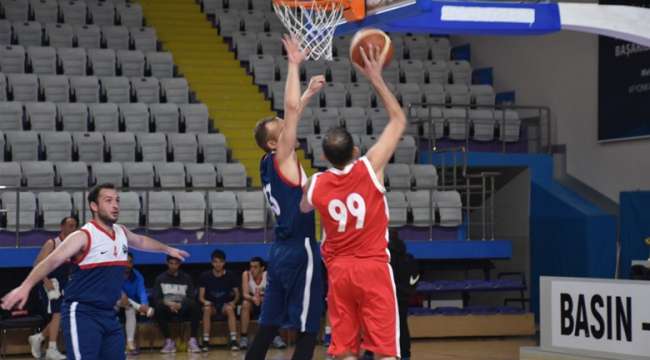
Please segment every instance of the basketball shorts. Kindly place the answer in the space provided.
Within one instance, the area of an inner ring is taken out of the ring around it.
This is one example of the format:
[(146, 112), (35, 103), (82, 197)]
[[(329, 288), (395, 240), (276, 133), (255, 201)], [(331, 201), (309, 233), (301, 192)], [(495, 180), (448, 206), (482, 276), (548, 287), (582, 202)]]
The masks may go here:
[(399, 320), (395, 289), (392, 272), (391, 265), (382, 261), (353, 258), (351, 259), (335, 259), (328, 264), (328, 307), (330, 323), (332, 330), (332, 339), (328, 354), (335, 356), (339, 356), (347, 354), (358, 354), (361, 349), (371, 351), (376, 354), (399, 357)]
[(299, 332), (317, 333), (320, 329), (320, 322), (323, 306), (323, 286), (321, 262), (318, 244), (305, 238), (303, 243), (281, 244), (275, 243), (272, 248), (267, 273), (267, 285), (259, 321), (261, 325), (281, 327), (287, 325)]
[(99, 309), (95, 307), (76, 302), (64, 302), (62, 308), (62, 322), (66, 345), (67, 358), (71, 360), (125, 360), (125, 336), (122, 327), (114, 310)]

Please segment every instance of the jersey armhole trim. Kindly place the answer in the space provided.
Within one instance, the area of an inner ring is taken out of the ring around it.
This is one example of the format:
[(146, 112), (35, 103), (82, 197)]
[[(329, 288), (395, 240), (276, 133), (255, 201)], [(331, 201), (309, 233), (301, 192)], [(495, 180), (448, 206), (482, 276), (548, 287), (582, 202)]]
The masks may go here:
[(273, 165), (278, 176), (285, 184), (289, 186), (294, 188), (302, 186), (301, 185), (302, 173), (302, 169), (299, 162), (297, 155), (296, 156), (296, 163), (298, 171), (298, 174), (299, 178), (298, 183), (295, 183), (291, 181), (287, 178), (285, 177), (280, 168), (277, 158), (277, 156), (273, 156)]
[(90, 251), (92, 244), (92, 238), (90, 232), (86, 229), (81, 228), (83, 229), (78, 229), (86, 235), (87, 239), (86, 249), (82, 252), (80, 257), (76, 259), (73, 259), (71, 262), (75, 264), (79, 264), (86, 258)]
[(365, 155), (359, 159), (364, 163), (364, 164), (369, 174), (372, 181), (375, 186), (382, 194), (386, 192), (385, 188), (379, 180), (376, 173), (372, 167), (371, 163), (370, 162)]
[(314, 206), (313, 201), (313, 194), (314, 190), (318, 177), (319, 175), (320, 177), (320, 173), (317, 173), (312, 176), (310, 185), (307, 192), (307, 199), (308, 203), (312, 206)]

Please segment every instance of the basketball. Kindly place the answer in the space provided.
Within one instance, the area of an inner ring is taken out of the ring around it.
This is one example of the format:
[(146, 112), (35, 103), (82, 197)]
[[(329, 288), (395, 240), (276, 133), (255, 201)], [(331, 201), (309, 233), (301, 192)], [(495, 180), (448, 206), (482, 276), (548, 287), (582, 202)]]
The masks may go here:
[(356, 32), (350, 43), (350, 60), (362, 67), (364, 66), (363, 60), (360, 49), (362, 46), (368, 56), (370, 45), (374, 45), (382, 49), (380, 59), (385, 67), (389, 64), (392, 59), (394, 51), (390, 37), (382, 30), (374, 28), (365, 28)]

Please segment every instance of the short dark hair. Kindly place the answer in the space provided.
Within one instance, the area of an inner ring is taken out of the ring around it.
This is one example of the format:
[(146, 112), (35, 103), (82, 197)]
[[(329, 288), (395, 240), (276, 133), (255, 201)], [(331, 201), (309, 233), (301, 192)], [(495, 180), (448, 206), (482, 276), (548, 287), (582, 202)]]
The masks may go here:
[(322, 144), (323, 149), (326, 159), (336, 167), (341, 168), (348, 164), (352, 160), (354, 151), (354, 142), (350, 133), (344, 127), (335, 127), (329, 129), (323, 139)]
[(211, 255), (211, 260), (218, 258), (224, 261), (226, 260), (226, 256), (225, 252), (219, 249), (217, 249), (213, 251)]
[(166, 258), (166, 262), (168, 262), (172, 260), (176, 260), (180, 262), (181, 262), (181, 259), (174, 257), (170, 255), (167, 255)]
[(116, 189), (115, 185), (111, 183), (104, 183), (94, 187), (88, 194), (87, 198), (89, 206), (92, 202), (98, 203), (96, 202), (101, 191), (101, 190), (106, 189)]
[(259, 263), (261, 267), (265, 268), (266, 267), (266, 263), (265, 262), (261, 257), (257, 256), (250, 258), (250, 262), (257, 262)]
[(67, 221), (67, 220), (71, 219), (75, 220), (75, 222), (78, 226), (78, 222), (79, 223), (76, 217), (72, 216), (66, 216), (61, 220), (60, 225), (63, 226)]
[(268, 141), (268, 133), (267, 124), (268, 124), (279, 119), (275, 116), (268, 116), (258, 121), (255, 126), (254, 130), (254, 134), (255, 140), (258, 146), (266, 152), (270, 152), (272, 149), (269, 148), (267, 143)]

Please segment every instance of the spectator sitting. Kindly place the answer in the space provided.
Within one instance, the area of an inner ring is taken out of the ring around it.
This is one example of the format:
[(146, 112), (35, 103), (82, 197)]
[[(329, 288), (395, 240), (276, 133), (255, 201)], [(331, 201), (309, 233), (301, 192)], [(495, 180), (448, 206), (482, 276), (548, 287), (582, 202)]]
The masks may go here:
[(188, 352), (196, 353), (201, 351), (198, 345), (197, 336), (200, 317), (200, 310), (194, 298), (195, 294), (195, 290), (192, 280), (188, 274), (179, 270), (181, 265), (181, 261), (175, 257), (167, 256), (167, 262), (168, 270), (160, 275), (156, 278), (154, 287), (155, 309), (155, 317), (162, 333), (165, 338), (165, 342), (161, 352), (164, 353), (172, 353), (176, 352), (176, 347), (175, 342), (171, 339), (171, 335), (169, 325), (172, 316), (189, 317), (191, 322), (191, 337), (188, 343)]
[(119, 307), (124, 309), (127, 344), (127, 355), (137, 355), (138, 351), (135, 345), (136, 317), (136, 312), (142, 316), (153, 317), (154, 310), (150, 308), (145, 287), (144, 279), (140, 272), (133, 267), (133, 255), (130, 251), (128, 254), (128, 265), (125, 271), (125, 280), (122, 289), (122, 297), (118, 303)]
[(227, 272), (225, 268), (226, 262), (226, 256), (224, 252), (220, 250), (214, 250), (211, 255), (211, 259), (212, 269), (201, 274), (199, 281), (199, 300), (203, 306), (203, 342), (204, 346), (208, 345), (210, 340), (211, 320), (213, 315), (224, 315), (227, 319), (230, 339), (229, 344), (231, 350), (240, 350), (237, 341), (237, 334), (235, 309), (239, 299), (239, 283), (238, 278), (232, 272)]
[[(266, 265), (263, 259), (259, 257), (253, 257), (249, 263), (249, 270), (242, 272), (242, 295), (243, 299), (241, 311), (241, 335), (239, 345), (240, 349), (246, 349), (248, 345), (247, 333), (251, 317), (256, 317), (260, 314), (261, 306), (264, 298), (264, 294), (267, 284), (267, 278)], [(273, 341), (273, 346), (277, 348), (284, 348), (287, 346), (278, 334)]]

